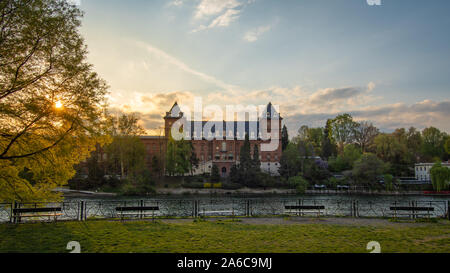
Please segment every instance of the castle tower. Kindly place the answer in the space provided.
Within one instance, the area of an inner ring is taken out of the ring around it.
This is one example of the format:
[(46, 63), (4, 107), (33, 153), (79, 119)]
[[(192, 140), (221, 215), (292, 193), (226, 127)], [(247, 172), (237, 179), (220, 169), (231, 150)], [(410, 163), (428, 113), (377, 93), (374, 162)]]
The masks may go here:
[(174, 104), (169, 112), (166, 112), (166, 114), (164, 118), (165, 122), (165, 137), (168, 138), (169, 138), (171, 130), (172, 125), (179, 119), (183, 117), (183, 112), (181, 112), (181, 110), (176, 101), (175, 104)]

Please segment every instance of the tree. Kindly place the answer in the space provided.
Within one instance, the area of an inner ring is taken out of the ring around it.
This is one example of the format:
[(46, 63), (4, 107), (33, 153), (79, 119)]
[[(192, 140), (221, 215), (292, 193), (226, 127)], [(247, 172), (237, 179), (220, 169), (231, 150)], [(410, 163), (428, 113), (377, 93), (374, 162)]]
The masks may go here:
[(356, 161), (353, 168), (352, 174), (355, 180), (359, 184), (364, 184), (369, 186), (373, 186), (377, 183), (380, 176), (384, 174), (386, 167), (385, 163), (379, 159), (373, 154), (367, 153), (363, 155), (362, 154), (361, 158)]
[(151, 170), (153, 174), (153, 175), (157, 175), (160, 176), (161, 172), (161, 168), (159, 158), (154, 155), (152, 158), (151, 166)]
[(300, 163), (301, 165), (299, 152), (296, 145), (295, 144), (291, 142), (286, 149), (283, 153), (281, 158), (280, 161), (280, 167), (279, 172), (282, 177), (287, 178), (294, 176), (296, 176), (300, 171)]
[(218, 166), (214, 164), (212, 167), (211, 174), (211, 181), (214, 182), (219, 182), (220, 180), (220, 175)]
[(350, 170), (353, 168), (354, 162), (360, 158), (361, 156), (361, 152), (359, 148), (355, 145), (353, 144), (349, 144), (344, 147), (344, 151), (343, 154), (339, 155), (335, 158), (333, 157), (329, 159), (330, 170), (334, 171), (335, 172), (341, 172), (346, 170)]
[(245, 134), (245, 139), (240, 151), (240, 159), (239, 172), (240, 182), (244, 185), (249, 185), (251, 182), (252, 178), (250, 174), (251, 171), (254, 164), (250, 154), (251, 150), (249, 138), (248, 134)]
[(309, 182), (301, 176), (296, 176), (289, 178), (288, 182), (289, 186), (296, 189), (298, 194), (302, 194), (306, 193), (306, 191), (309, 185)]
[(287, 147), (287, 146), (289, 143), (289, 138), (288, 131), (286, 125), (284, 125), (282, 129), (281, 139), (282, 145), (282, 151), (284, 151)]
[(253, 167), (255, 170), (259, 170), (261, 167), (261, 163), (259, 153), (259, 149), (257, 144), (254, 145), (253, 154)]
[(431, 178), (433, 186), (434, 189), (439, 192), (443, 190), (445, 190), (449, 188), (450, 182), (450, 168), (443, 166), (440, 162), (436, 162), (433, 166), (430, 171)]
[(384, 182), (386, 190), (387, 191), (392, 191), (394, 189), (394, 185), (393, 180), (394, 182), (394, 177), (390, 174), (385, 174), (384, 177)]
[(328, 119), (325, 127), (323, 131), (322, 146), (321, 153), (321, 157), (327, 160), (331, 156), (336, 154), (335, 144), (334, 143), (331, 134), (331, 124), (332, 120)]
[(406, 134), (407, 138), (407, 147), (410, 157), (410, 162), (415, 163), (419, 162), (420, 158), (420, 149), (422, 145), (422, 137), (420, 132), (415, 129), (417, 128), (412, 127), (411, 126)]
[(332, 120), (330, 125), (331, 127), (331, 134), (334, 140), (338, 143), (339, 153), (343, 153), (344, 145), (348, 144), (353, 142), (355, 138), (355, 130), (357, 126), (357, 123), (353, 121), (352, 116), (348, 114), (337, 115), (339, 116)]
[(446, 157), (448, 161), (448, 157), (450, 156), (450, 136), (447, 136), (446, 139), (444, 146), (445, 152), (447, 153)]
[(190, 144), (191, 155), (189, 159), (190, 167), (189, 165), (191, 174), (192, 176), (193, 174), (194, 169), (198, 168), (199, 164), (199, 159), (197, 157), (197, 153), (196, 155), (195, 150), (193, 146), (192, 141), (188, 143)]
[(109, 121), (109, 132), (113, 140), (111, 144), (107, 145), (105, 149), (108, 155), (108, 159), (110, 168), (109, 172), (116, 174), (119, 173), (123, 179), (131, 175), (135, 175), (143, 170), (145, 166), (145, 146), (139, 138), (138, 136), (144, 133), (144, 129), (138, 124), (138, 117), (134, 114), (123, 114), (118, 117), (110, 116)]
[(361, 148), (361, 152), (364, 153), (366, 152), (368, 147), (373, 143), (374, 139), (379, 133), (379, 129), (372, 125), (374, 124), (364, 121), (360, 123), (359, 122), (355, 129), (355, 139), (356, 143), (358, 143)]
[(337, 172), (341, 172), (345, 170), (350, 170), (354, 167), (354, 162), (360, 158), (361, 156), (361, 152), (359, 148), (355, 145), (353, 144), (347, 144), (349, 145), (345, 145), (343, 154), (339, 155), (335, 158), (330, 159), (330, 169), (333, 171)]
[(170, 176), (177, 175), (183, 175), (190, 172), (192, 168), (191, 162), (192, 154), (192, 148), (190, 142), (183, 139), (175, 141), (170, 135), (167, 146), (166, 165), (166, 171)]
[(233, 164), (230, 170), (230, 177), (229, 175), (230, 182), (235, 183), (239, 183), (239, 179), (240, 181), (238, 166), (235, 164)]
[(404, 175), (408, 175), (409, 160), (408, 151), (406, 144), (406, 142), (401, 135), (397, 134), (381, 134), (376, 137), (374, 141), (375, 150), (377, 156), (385, 162), (389, 162), (391, 168), (390, 173), (394, 174), (398, 176)]
[[(76, 7), (61, 0), (34, 0), (24, 1), (6, 0), (0, 2), (0, 183), (0, 200), (7, 201), (17, 200), (22, 202), (33, 201), (58, 200), (61, 195), (50, 191), (56, 187), (64, 186), (75, 173), (73, 166), (86, 159), (96, 148), (97, 143), (101, 146), (109, 141), (104, 133), (106, 84), (92, 69), (91, 65), (87, 62), (87, 49), (78, 30), (81, 23), (82, 12)], [(23, 178), (19, 175), (25, 168), (34, 176), (32, 181)]]
[(422, 144), (421, 151), (424, 157), (427, 161), (431, 161), (432, 159), (437, 157), (442, 159), (443, 155), (444, 147), (444, 141), (446, 137), (446, 134), (441, 132), (440, 130), (434, 127), (425, 128), (422, 132), (422, 137), (423, 141)]

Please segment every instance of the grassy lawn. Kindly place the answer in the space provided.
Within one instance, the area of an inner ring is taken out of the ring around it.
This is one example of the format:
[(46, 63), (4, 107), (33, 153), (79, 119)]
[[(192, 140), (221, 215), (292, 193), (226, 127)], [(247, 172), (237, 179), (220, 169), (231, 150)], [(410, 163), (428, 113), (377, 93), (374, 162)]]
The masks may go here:
[(366, 246), (369, 241), (377, 241), (381, 244), (382, 252), (450, 252), (450, 224), (447, 220), (439, 223), (415, 224), (394, 224), (374, 226), (366, 226), (323, 224), (298, 224), (284, 225), (248, 224), (236, 222), (188, 222), (184, 223), (140, 222), (90, 221), (86, 222), (44, 223), (15, 225), (4, 224), (0, 225), (0, 252), (68, 252), (65, 247), (69, 241), (80, 241), (82, 252), (99, 252), (103, 253), (118, 252), (122, 253), (135, 252), (160, 252), (165, 253), (202, 252), (225, 252), (285, 253), (322, 252), (358, 252), (367, 253)]

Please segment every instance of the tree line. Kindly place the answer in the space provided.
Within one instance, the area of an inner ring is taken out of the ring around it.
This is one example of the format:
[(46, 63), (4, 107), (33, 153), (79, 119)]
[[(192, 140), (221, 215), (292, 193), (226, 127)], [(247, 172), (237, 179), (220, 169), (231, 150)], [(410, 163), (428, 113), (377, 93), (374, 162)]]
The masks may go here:
[(420, 131), (413, 127), (408, 129), (399, 128), (390, 133), (383, 133), (371, 123), (366, 121), (356, 122), (350, 114), (341, 114), (332, 119), (328, 119), (324, 127), (313, 128), (303, 126), (298, 130), (298, 134), (289, 141), (287, 130), (283, 127), (283, 155), (281, 159), (280, 174), (286, 179), (293, 177), (300, 176), (316, 183), (329, 184), (335, 184), (343, 181), (337, 181), (331, 174), (343, 174), (346, 179), (350, 180), (356, 184), (374, 187), (378, 186), (380, 181), (388, 184), (387, 188), (391, 187), (392, 177), (414, 177), (414, 163), (425, 162), (447, 161), (449, 157), (450, 138), (448, 134), (430, 126)]

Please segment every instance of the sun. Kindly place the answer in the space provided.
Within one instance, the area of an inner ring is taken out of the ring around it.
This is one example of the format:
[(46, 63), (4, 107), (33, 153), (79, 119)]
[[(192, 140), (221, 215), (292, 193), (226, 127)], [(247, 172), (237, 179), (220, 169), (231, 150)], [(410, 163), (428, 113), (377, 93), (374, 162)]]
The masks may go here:
[(55, 108), (59, 109), (63, 108), (63, 105), (61, 101), (57, 101), (56, 103), (55, 101)]

